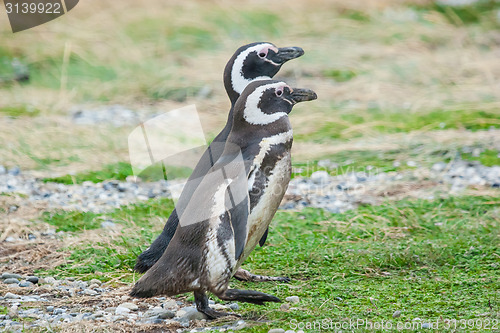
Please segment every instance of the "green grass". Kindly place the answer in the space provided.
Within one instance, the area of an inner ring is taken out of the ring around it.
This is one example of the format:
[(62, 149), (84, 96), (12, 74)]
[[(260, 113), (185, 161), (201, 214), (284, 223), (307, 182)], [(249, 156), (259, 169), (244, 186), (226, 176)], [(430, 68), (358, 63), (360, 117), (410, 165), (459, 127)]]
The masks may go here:
[(455, 6), (451, 6), (436, 2), (429, 2), (423, 5), (413, 6), (415, 8), (422, 11), (435, 11), (440, 13), (451, 23), (460, 26), (466, 24), (475, 24), (486, 21), (493, 26), (499, 26), (495, 16), (498, 9), (500, 9), (500, 4), (494, 0), (480, 0), (469, 5)]
[(37, 116), (40, 112), (39, 110), (30, 106), (23, 105), (19, 105), (17, 106), (10, 106), (0, 107), (0, 116), (4, 115), (12, 118), (16, 118), (25, 116), (29, 117), (33, 117)]
[[(78, 233), (87, 230), (100, 228), (102, 221), (109, 220), (121, 226), (127, 230), (122, 236), (107, 243), (94, 243), (70, 248), (72, 253), (65, 264), (52, 271), (39, 273), (44, 274), (54, 274), (60, 276), (81, 276), (85, 279), (100, 278), (93, 274), (97, 271), (118, 274), (123, 271), (130, 272), (135, 262), (136, 257), (142, 252), (159, 233), (161, 226), (154, 227), (153, 222), (160, 217), (166, 220), (173, 208), (173, 202), (169, 199), (157, 199), (133, 205), (125, 206), (105, 214), (97, 214), (89, 212), (71, 212), (61, 211), (54, 213), (45, 213), (41, 216), (43, 221), (55, 226), (57, 231), (66, 231)], [(160, 224), (164, 223), (163, 219)]]
[[(278, 213), (268, 246), (257, 249), (245, 264), (245, 268), (257, 273), (290, 276), (294, 281), (290, 284), (263, 284), (235, 283), (235, 287), (261, 290), (284, 298), (291, 295), (299, 296), (301, 301), (293, 311), (280, 311), (278, 303), (262, 307), (241, 303), (243, 315), (256, 318), (263, 316), (271, 322), (244, 331), (265, 332), (271, 328), (293, 329), (290, 320), (312, 322), (331, 318), (334, 322), (351, 319), (377, 322), (390, 320), (405, 322), (418, 318), (435, 321), (441, 317), (450, 319), (495, 318), (500, 302), (499, 287), (500, 259), (498, 246), (500, 222), (497, 212), (498, 201), (487, 197), (458, 197), (443, 200), (427, 201), (406, 201), (374, 207), (362, 207), (358, 210), (342, 214), (329, 214), (312, 209), (299, 213)], [(401, 318), (392, 319), (395, 310), (402, 311)]]
[(470, 153), (462, 153), (461, 156), (464, 160), (478, 161), (482, 164), (489, 167), (496, 166), (500, 166), (500, 151), (496, 150), (486, 150), (482, 152), (481, 152), (479, 156), (474, 156)]
[[(498, 200), (494, 198), (465, 196), (433, 200), (408, 200), (376, 206), (367, 206), (341, 214), (331, 214), (318, 209), (308, 209), (301, 212), (278, 212), (275, 217), (266, 246), (256, 249), (243, 267), (259, 274), (290, 276), (293, 280), (290, 284), (232, 282), (232, 287), (258, 290), (276, 295), (282, 299), (292, 295), (300, 296), (300, 303), (291, 306), (296, 310), (282, 311), (279, 304), (260, 306), (241, 303), (239, 313), (256, 327), (244, 329), (249, 332), (266, 332), (271, 328), (291, 329), (290, 321), (307, 322), (329, 319), (335, 321), (360, 319), (375, 322), (391, 320), (395, 323), (410, 321), (417, 317), (434, 322), (441, 317), (452, 319), (494, 319), (499, 310), (500, 270)], [(79, 276), (92, 279), (94, 271), (107, 272), (117, 276), (125, 274), (124, 281), (130, 282), (132, 278), (131, 270), (137, 256), (157, 234), (151, 231), (151, 219), (158, 216), (166, 216), (173, 207), (167, 200), (154, 200), (105, 214), (109, 218), (123, 225), (122, 237), (107, 244), (82, 244), (72, 248), (72, 254), (66, 264), (48, 273), (59, 276)], [(392, 319), (395, 310), (402, 311), (401, 318)]]
[[(80, 184), (86, 181), (90, 181), (94, 183), (98, 183), (108, 180), (117, 180), (124, 181), (128, 176), (132, 176), (134, 175), (130, 164), (125, 162), (118, 162), (118, 163), (106, 165), (100, 170), (78, 173), (74, 175), (69, 175), (69, 174), (58, 177), (50, 177), (42, 179), (45, 182), (54, 182), (66, 184)], [(167, 179), (186, 178), (190, 175), (192, 170), (186, 167), (162, 166), (159, 162), (143, 170), (138, 176), (144, 181), (156, 181), (165, 179), (164, 175), (166, 174)]]
[(500, 127), (499, 116), (498, 111), (489, 111), (462, 109), (450, 111), (438, 110), (427, 112), (393, 112), (380, 109), (378, 106), (357, 112), (353, 111), (346, 112), (342, 110), (342, 105), (332, 107), (342, 112), (339, 116), (341, 120), (327, 121), (312, 133), (302, 134), (296, 135), (296, 139), (300, 140), (320, 142), (326, 142), (331, 139), (346, 139), (363, 136), (367, 131), (379, 133), (408, 133), (412, 131), (421, 130), (429, 131), (433, 130), (450, 129), (464, 129), (474, 131)]
[(337, 82), (345, 82), (350, 80), (356, 77), (357, 73), (353, 70), (347, 69), (329, 69), (323, 71), (323, 75), (326, 77), (334, 79)]
[(331, 176), (354, 172), (365, 172), (373, 174), (383, 172), (398, 171), (407, 168), (407, 165), (403, 163), (396, 167), (394, 163), (402, 157), (409, 160), (408, 152), (394, 151), (344, 151), (324, 157), (334, 163), (338, 164), (338, 167), (334, 168), (319, 166), (318, 161), (300, 162), (293, 162), (295, 172), (293, 177), (299, 176), (308, 177), (315, 171), (323, 170), (328, 171)]

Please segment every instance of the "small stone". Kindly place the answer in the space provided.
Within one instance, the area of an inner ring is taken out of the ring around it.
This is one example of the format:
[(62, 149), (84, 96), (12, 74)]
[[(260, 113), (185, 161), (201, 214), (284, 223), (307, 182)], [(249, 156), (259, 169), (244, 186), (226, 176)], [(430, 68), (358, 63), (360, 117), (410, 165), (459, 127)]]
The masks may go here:
[(60, 308), (56, 308), (53, 310), (53, 314), (56, 315), (63, 314), (65, 311), (65, 309)]
[(28, 276), (26, 279), (26, 281), (28, 281), (34, 284), (37, 284), (39, 282), (39, 278), (35, 276)]
[(440, 172), (446, 169), (447, 165), (446, 163), (442, 162), (437, 162), (439, 163), (435, 163), (431, 168), (431, 170), (436, 172)]
[(311, 181), (316, 184), (324, 184), (328, 181), (330, 177), (327, 171), (321, 170), (322, 171), (317, 171), (311, 174)]
[(294, 303), (298, 303), (300, 300), (301, 299), (297, 296), (289, 296), (291, 297), (286, 297), (286, 301), (289, 302)]
[(14, 167), (8, 170), (8, 174), (14, 176), (18, 176), (20, 173), (20, 168), (16, 166), (17, 167)]
[(239, 310), (239, 305), (236, 303), (232, 303), (228, 305), (229, 308), (233, 310)]
[(101, 222), (101, 228), (106, 229), (112, 229), (116, 227), (116, 224), (113, 222), (108, 220), (106, 221)]
[(97, 279), (93, 279), (88, 282), (92, 285), (93, 284), (101, 285), (103, 283), (99, 280)]
[(83, 294), (86, 295), (90, 296), (94, 296), (98, 295), (98, 292), (94, 291), (96, 290), (88, 289), (84, 289)]
[(417, 165), (418, 164), (414, 161), (410, 161), (412, 160), (406, 162), (407, 166), (412, 167), (416, 167)]
[(285, 330), (280, 328), (275, 328), (277, 329), (271, 329), (267, 332), (270, 333), (285, 333)]
[(19, 282), (19, 280), (15, 278), (8, 278), (3, 281), (6, 284), (18, 284)]
[(7, 170), (3, 165), (0, 165), (0, 175), (2, 175), (6, 174)]
[(207, 319), (206, 315), (200, 312), (195, 308), (191, 307), (186, 307), (184, 308), (179, 310), (176, 314), (177, 317), (180, 317), (181, 320), (198, 320)]
[(288, 311), (290, 309), (290, 305), (287, 303), (285, 303), (281, 305), (280, 308), (281, 311)]
[(22, 276), (18, 274), (8, 273), (2, 273), (1, 277), (0, 278), (1, 279), (10, 279), (8, 278), (22, 279)]
[(13, 293), (7, 292), (4, 296), (5, 299), (19, 299), (22, 297), (18, 295)]
[(177, 302), (174, 300), (171, 299), (163, 303), (162, 304), (161, 306), (166, 309), (173, 309), (178, 307)]
[(126, 315), (130, 313), (131, 311), (130, 309), (126, 307), (118, 306), (117, 308), (116, 306), (115, 313), (117, 315)]
[(138, 306), (136, 304), (128, 302), (124, 303), (123, 303), (118, 306), (119, 307), (121, 307), (129, 309), (131, 311), (136, 311), (138, 310)]
[(54, 284), (56, 281), (56, 279), (52, 277), (47, 277), (43, 279), (43, 282), (47, 284)]
[(431, 328), (431, 324), (429, 323), (423, 323), (421, 327), (425, 329)]
[(54, 306), (47, 306), (46, 311), (49, 312), (53, 312), (54, 308)]
[(33, 287), (34, 285), (34, 284), (28, 281), (23, 281), (19, 283), (19, 287)]
[(157, 307), (147, 311), (144, 313), (144, 317), (155, 317), (161, 319), (170, 319), (175, 317), (175, 312), (161, 308)]
[(392, 316), (394, 318), (399, 318), (401, 315), (401, 311), (398, 310), (394, 312)]

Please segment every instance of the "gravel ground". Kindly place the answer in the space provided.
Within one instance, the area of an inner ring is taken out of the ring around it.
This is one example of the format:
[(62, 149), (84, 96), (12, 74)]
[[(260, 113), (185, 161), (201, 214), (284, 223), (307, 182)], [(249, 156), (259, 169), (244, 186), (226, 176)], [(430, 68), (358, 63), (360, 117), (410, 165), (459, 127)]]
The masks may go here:
[[(142, 326), (150, 324), (161, 324), (164, 329), (193, 332), (206, 330), (206, 328), (194, 328), (187, 330), (190, 326), (206, 325), (206, 319), (205, 315), (197, 311), (194, 305), (163, 297), (156, 297), (149, 299), (133, 299), (127, 295), (129, 288), (112, 288), (96, 279), (87, 282), (73, 279), (58, 280), (52, 277), (39, 278), (35, 276), (25, 276), (4, 272), (0, 277), (3, 292), (0, 298), (0, 306), (4, 307), (6, 314), (0, 314), (0, 328), (6, 331), (21, 332), (28, 328), (40, 327), (45, 328), (63, 327), (80, 322), (86, 322), (96, 326), (108, 327), (116, 323), (126, 323), (130, 326)], [(246, 326), (246, 322), (242, 320), (236, 320), (231, 324), (211, 326), (218, 330), (237, 330)], [(213, 308), (228, 312), (240, 309), (237, 303), (232, 303), (227, 305), (215, 304), (211, 302)]]
[[(381, 198), (380, 189), (386, 189), (392, 186), (404, 184), (406, 188), (436, 187), (440, 185), (446, 185), (445, 191), (457, 193), (471, 186), (485, 186), (495, 188), (500, 188), (500, 166), (486, 167), (475, 161), (464, 161), (460, 160), (448, 163), (441, 162), (435, 164), (430, 168), (421, 167), (400, 172), (377, 173), (367, 167), (365, 171), (348, 173), (338, 176), (330, 176), (331, 170), (327, 167), (333, 163), (326, 160), (319, 162), (325, 169), (314, 172), (310, 178), (295, 178), (290, 182), (286, 198), (281, 207), (283, 209), (300, 209), (306, 207), (323, 208), (333, 212), (343, 212), (357, 207), (358, 203), (376, 203)], [(18, 205), (43, 204), (50, 210), (58, 209), (88, 211), (100, 213), (131, 203), (159, 197), (171, 197), (173, 193), (178, 193), (182, 186), (182, 180), (150, 182), (116, 181), (107, 181), (100, 183), (85, 182), (80, 185), (68, 185), (56, 183), (45, 183), (28, 172), (22, 172), (17, 168), (7, 169), (0, 165), (0, 193), (8, 193), (20, 195), (20, 201)], [(15, 205), (8, 210), (17, 210)]]

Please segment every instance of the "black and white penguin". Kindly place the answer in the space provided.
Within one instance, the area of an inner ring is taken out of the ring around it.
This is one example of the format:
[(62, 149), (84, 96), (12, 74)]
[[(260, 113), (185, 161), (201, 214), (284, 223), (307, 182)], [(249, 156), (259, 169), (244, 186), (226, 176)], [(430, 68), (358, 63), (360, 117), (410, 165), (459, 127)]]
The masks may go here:
[(131, 291), (131, 297), (150, 297), (161, 294), (169, 296), (193, 291), (197, 309), (213, 319), (228, 314), (217, 312), (209, 307), (206, 292), (211, 292), (223, 300), (239, 301), (260, 304), (267, 302), (280, 302), (279, 298), (258, 291), (229, 289), (229, 280), (255, 247), (266, 231), (283, 197), (291, 177), (291, 160), (292, 130), (288, 115), (296, 103), (316, 99), (316, 93), (306, 89), (292, 89), (284, 82), (269, 80), (250, 83), (235, 104), (233, 123), (222, 155), (197, 186), (184, 210), (180, 211), (179, 225), (167, 248), (157, 263), (140, 278)]
[[(216, 137), (202, 156), (189, 179), (183, 191), (183, 196), (187, 201), (196, 188), (198, 183), (219, 158), (224, 148), (224, 144), (230, 131), (233, 120), (233, 110), (235, 102), (248, 84), (256, 80), (263, 80), (272, 78), (280, 69), (283, 64), (289, 60), (302, 56), (304, 52), (300, 47), (292, 47), (278, 48), (271, 43), (261, 42), (246, 45), (239, 48), (231, 58), (225, 67), (223, 80), (225, 88), (231, 102), (231, 107), (226, 125)], [(146, 272), (163, 254), (175, 232), (179, 219), (175, 208), (167, 220), (162, 232), (154, 241), (151, 246), (138, 256), (134, 270), (141, 273)], [(282, 280), (286, 282), (287, 278), (278, 278), (258, 276), (242, 269), (235, 276), (240, 279), (253, 281)], [(264, 236), (260, 245), (264, 244), (265, 238)]]

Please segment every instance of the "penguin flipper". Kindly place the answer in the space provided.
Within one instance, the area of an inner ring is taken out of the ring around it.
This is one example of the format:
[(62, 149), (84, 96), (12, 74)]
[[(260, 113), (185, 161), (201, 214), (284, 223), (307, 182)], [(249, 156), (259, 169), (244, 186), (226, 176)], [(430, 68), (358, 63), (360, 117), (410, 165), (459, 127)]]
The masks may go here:
[[(249, 213), (249, 203), (247, 199), (244, 199), (238, 203), (236, 203), (229, 197), (225, 204), (232, 206), (229, 210), (230, 214), (230, 218), (235, 244), (235, 259), (238, 260), (243, 252), (246, 243), (247, 237), (247, 221)], [(228, 188), (228, 193), (229, 195), (234, 188), (231, 184)]]
[(259, 239), (259, 244), (262, 248), (263, 246), (265, 243), (265, 242), (267, 239), (269, 228), (268, 227), (260, 240)]

